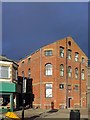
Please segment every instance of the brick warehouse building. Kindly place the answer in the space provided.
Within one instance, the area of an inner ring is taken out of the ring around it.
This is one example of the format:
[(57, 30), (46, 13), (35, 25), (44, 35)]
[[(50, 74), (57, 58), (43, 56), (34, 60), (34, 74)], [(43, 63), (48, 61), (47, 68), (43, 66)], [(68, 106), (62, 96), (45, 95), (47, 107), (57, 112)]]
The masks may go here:
[(32, 78), (33, 84), (33, 92), (35, 96), (33, 104), (36, 107), (40, 107), (44, 109), (49, 109), (51, 106), (51, 102), (53, 102), (55, 108), (74, 108), (79, 107), (84, 108), (88, 105), (86, 105), (87, 101), (86, 93), (87, 87), (87, 57), (85, 54), (74, 41), (71, 36), (66, 38), (62, 39), (55, 42), (47, 45), (39, 49), (30, 55), (22, 59), (18, 62), (19, 66), (18, 71), (19, 76), (22, 76)]

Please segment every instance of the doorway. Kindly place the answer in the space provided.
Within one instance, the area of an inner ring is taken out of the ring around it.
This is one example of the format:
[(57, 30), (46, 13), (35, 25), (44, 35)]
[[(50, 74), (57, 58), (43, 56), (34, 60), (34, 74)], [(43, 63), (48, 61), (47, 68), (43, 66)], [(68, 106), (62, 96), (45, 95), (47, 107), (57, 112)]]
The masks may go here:
[(68, 108), (72, 107), (71, 106), (71, 99), (73, 98), (68, 98)]

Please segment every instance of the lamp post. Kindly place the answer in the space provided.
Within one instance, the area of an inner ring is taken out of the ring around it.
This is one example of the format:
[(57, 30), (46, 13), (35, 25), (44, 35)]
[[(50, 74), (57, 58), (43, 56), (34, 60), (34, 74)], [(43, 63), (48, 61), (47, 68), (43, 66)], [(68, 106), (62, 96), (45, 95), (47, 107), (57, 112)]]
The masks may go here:
[(22, 120), (24, 120), (24, 109), (25, 101), (24, 96), (26, 92), (26, 78), (23, 77), (22, 88)]

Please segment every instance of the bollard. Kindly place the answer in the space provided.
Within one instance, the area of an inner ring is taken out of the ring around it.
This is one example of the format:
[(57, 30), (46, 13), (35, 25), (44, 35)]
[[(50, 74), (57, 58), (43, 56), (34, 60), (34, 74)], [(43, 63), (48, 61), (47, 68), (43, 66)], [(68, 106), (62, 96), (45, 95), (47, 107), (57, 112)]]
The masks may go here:
[(74, 118), (74, 112), (75, 111), (71, 110), (70, 115), (70, 120), (74, 120), (75, 116)]
[(70, 115), (70, 120), (80, 120), (80, 110), (71, 110)]
[(80, 110), (75, 110), (75, 120), (80, 120)]

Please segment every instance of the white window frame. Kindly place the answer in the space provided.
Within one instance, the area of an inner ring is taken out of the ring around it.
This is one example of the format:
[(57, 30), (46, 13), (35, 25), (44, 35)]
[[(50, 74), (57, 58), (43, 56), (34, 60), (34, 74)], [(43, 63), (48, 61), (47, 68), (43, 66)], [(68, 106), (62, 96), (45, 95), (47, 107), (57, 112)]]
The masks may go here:
[(31, 76), (31, 69), (28, 69), (28, 77), (30, 80)]
[(51, 76), (52, 74), (52, 65), (53, 64), (49, 63), (45, 65), (45, 75), (47, 76)]
[(78, 79), (78, 68), (75, 68), (75, 78)]
[(71, 78), (72, 76), (72, 70), (71, 66), (68, 66), (68, 77)]
[(60, 76), (64, 76), (64, 65), (62, 63), (60, 66)]
[(68, 59), (72, 60), (70, 59), (72, 58), (71, 53), (72, 52), (69, 48), (68, 50)]
[[(10, 67), (9, 66), (0, 66), (0, 75), (0, 79), (10, 79)], [(7, 70), (7, 75), (3, 76), (2, 75), (2, 71), (1, 73), (2, 70), (1, 69), (3, 69), (3, 72), (6, 72)], [(2, 68), (5, 68), (6, 67), (8, 69), (6, 70)]]
[(75, 61), (77, 62), (79, 59), (79, 53), (77, 52), (75, 52)]
[(84, 63), (85, 62), (85, 58), (83, 56), (82, 58), (82, 63)]
[(60, 47), (60, 57), (63, 58), (64, 56), (64, 47)]
[(85, 76), (84, 71), (85, 73), (84, 69), (82, 69), (81, 74), (81, 79), (84, 80), (85, 78)]
[(45, 52), (44, 50), (45, 56), (52, 56), (53, 55), (53, 51), (51, 50), (45, 50)]
[(52, 83), (47, 83), (45, 86), (45, 97), (48, 98), (52, 98)]

